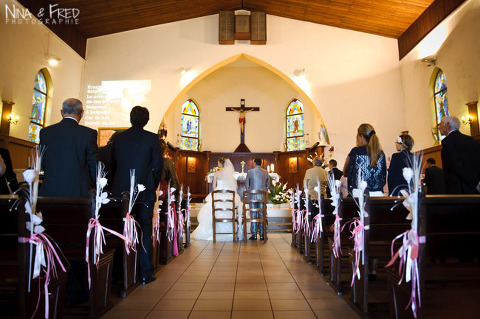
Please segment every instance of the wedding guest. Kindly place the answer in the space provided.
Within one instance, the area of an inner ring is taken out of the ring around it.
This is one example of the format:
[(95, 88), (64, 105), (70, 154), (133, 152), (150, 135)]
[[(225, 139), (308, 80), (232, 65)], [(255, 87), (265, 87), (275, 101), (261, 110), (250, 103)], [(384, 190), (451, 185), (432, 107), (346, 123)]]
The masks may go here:
[(480, 194), (480, 143), (471, 137), (463, 134), (459, 132), (460, 122), (458, 118), (453, 116), (447, 116), (442, 119), (439, 128), (441, 134), (446, 136), (442, 141), (442, 149), (441, 153), (442, 163), (445, 178), (446, 194)]
[(388, 184), (389, 195), (394, 196), (400, 195), (400, 189), (408, 189), (407, 183), (403, 176), (403, 168), (408, 167), (412, 168), (413, 164), (413, 155), (411, 151), (414, 145), (414, 140), (409, 134), (403, 134), (399, 136), (395, 142), (397, 153), (392, 154), (390, 165), (388, 171), (388, 176), (387, 180)]
[(308, 190), (308, 196), (313, 200), (318, 200), (318, 193), (314, 189), (320, 182), (320, 190), (322, 194), (325, 194), (327, 183), (328, 178), (328, 174), (326, 170), (321, 167), (323, 162), (319, 159), (317, 157), (314, 161), (314, 166), (306, 170), (305, 175), (303, 181), (304, 185), (306, 185)]
[[(328, 176), (329, 180), (332, 176), (334, 180), (340, 180), (343, 175), (343, 172), (337, 168), (337, 161), (334, 159), (330, 159), (329, 162), (328, 166), (329, 168)], [(326, 190), (326, 194), (329, 199), (331, 196), (329, 188), (327, 184)]]
[(5, 165), (4, 175), (0, 179), (0, 194), (11, 194), (17, 190), (19, 186), (16, 176), (15, 172), (13, 171), (13, 167), (10, 155), (8, 149), (0, 148), (0, 155)]
[(436, 166), (436, 160), (433, 158), (428, 158), (426, 161), (424, 184), (427, 188), (426, 194), (430, 195), (439, 194), (445, 194), (445, 186), (444, 173), (442, 169)]
[(156, 190), (159, 184), (163, 163), (160, 146), (157, 134), (146, 131), (143, 127), (149, 122), (149, 110), (140, 106), (134, 106), (130, 113), (130, 120), (132, 127), (116, 135), (113, 140), (112, 151), (112, 164), (113, 182), (112, 191), (114, 196), (121, 196), (122, 191), (129, 191), (130, 187), (130, 171), (135, 169), (135, 183), (144, 185), (147, 189), (139, 194), (137, 199), (138, 204), (133, 206), (132, 212), (135, 216), (141, 227), (143, 242), (142, 246), (139, 250), (139, 275), (141, 279), (141, 284), (148, 284), (155, 280), (154, 271), (151, 260), (153, 247), (152, 246), (152, 227), (153, 209), (156, 198)]
[(383, 188), (386, 183), (386, 159), (381, 147), (379, 139), (372, 125), (368, 124), (361, 124), (358, 128), (356, 141), (358, 145), (351, 150), (346, 159), (343, 172), (347, 176), (349, 193), (351, 196), (354, 189), (358, 187), (358, 178), (360, 172), (360, 178), (367, 183), (367, 188), (370, 192), (370, 196), (383, 196)]
[(63, 118), (59, 123), (43, 128), (40, 132), (40, 145), (45, 149), (41, 165), (44, 172), (44, 180), (38, 193), (42, 196), (62, 196), (66, 197), (77, 196), (88, 196), (89, 190), (93, 188), (96, 176), (97, 154), (97, 132), (94, 130), (79, 124), (84, 112), (82, 102), (74, 98), (69, 98), (63, 102), (62, 107), (61, 114)]
[(179, 180), (176, 173), (175, 164), (168, 155), (167, 150), (168, 144), (164, 139), (160, 139), (160, 146), (162, 151), (163, 161), (163, 169), (161, 174), (161, 178), (160, 180), (165, 182), (166, 187), (161, 187), (164, 192), (168, 190), (168, 185), (176, 189), (176, 193), (178, 193), (180, 186)]
[[(262, 190), (266, 191), (270, 184), (270, 178), (266, 170), (261, 167), (262, 163), (262, 158), (254, 158), (254, 168), (248, 170), (246, 180), (246, 190)], [(257, 230), (260, 235), (260, 240), (264, 240), (264, 236), (263, 229), (263, 223), (251, 222), (251, 234), (250, 240), (257, 240)], [(263, 218), (263, 212), (252, 212), (252, 218)], [(252, 203), (252, 208), (261, 208), (262, 203)], [(253, 194), (251, 199), (261, 199), (261, 195), (257, 195)]]

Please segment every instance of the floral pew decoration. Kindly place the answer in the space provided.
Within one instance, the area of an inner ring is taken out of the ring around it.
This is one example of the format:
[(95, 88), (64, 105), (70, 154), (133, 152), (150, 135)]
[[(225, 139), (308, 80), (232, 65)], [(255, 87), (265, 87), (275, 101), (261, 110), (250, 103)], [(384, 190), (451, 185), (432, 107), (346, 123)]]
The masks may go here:
[(153, 243), (155, 246), (155, 241), (159, 243), (160, 245), (161, 235), (160, 237), (161, 224), (161, 220), (160, 216), (161, 212), (161, 208), (163, 204), (162, 195), (164, 194), (162, 190), (160, 184), (156, 191), (156, 201), (154, 205), (153, 216), (154, 214), (153, 221), (153, 230), (152, 234), (153, 238)]
[(123, 236), (127, 239), (124, 241), (127, 254), (130, 254), (130, 249), (136, 253), (136, 245), (139, 241), (138, 235), (137, 226), (140, 227), (139, 223), (137, 222), (131, 214), (134, 206), (138, 197), (140, 193), (146, 189), (144, 185), (140, 184), (135, 184), (135, 169), (130, 169), (130, 181), (129, 204), (128, 211), (124, 220)]
[(102, 226), (99, 220), (100, 216), (99, 212), (102, 205), (110, 202), (107, 192), (102, 191), (107, 184), (106, 174), (104, 171), (104, 165), (102, 162), (98, 162), (97, 169), (95, 199), (95, 217), (90, 219), (89, 222), (86, 235), (86, 253), (85, 257), (88, 267), (88, 278), (89, 288), (91, 288), (90, 259), (90, 236), (93, 236), (92, 249), (93, 247), (93, 264), (98, 266), (100, 258), (103, 253), (103, 246), (105, 243), (105, 238), (104, 231), (107, 231), (128, 243), (128, 239), (126, 237), (119, 233), (106, 227)]
[(318, 199), (317, 203), (314, 203), (314, 206), (318, 208), (319, 210), (318, 214), (314, 217), (313, 222), (313, 224), (311, 236), (311, 242), (315, 242), (319, 239), (320, 235), (323, 231), (322, 218), (324, 215), (322, 214), (321, 203), (321, 186), (319, 181), (317, 185), (317, 186), (314, 187), (315, 192), (317, 193)]
[[(357, 181), (358, 181), (358, 185), (357, 189), (354, 189), (352, 196), (358, 208), (359, 219), (355, 219), (349, 222), (345, 223), (342, 229), (348, 224), (350, 224), (350, 231), (354, 242), (354, 246), (355, 262), (353, 267), (353, 271), (351, 285), (353, 287), (356, 275), (359, 280), (361, 278), (360, 269), (360, 264), (364, 265), (364, 231), (369, 229), (365, 227), (364, 220), (365, 216), (367, 216), (367, 212), (365, 210), (365, 191), (368, 184), (361, 178), (361, 173), (359, 170)], [(358, 200), (354, 199), (358, 197)]]
[(301, 195), (302, 193), (299, 188), (298, 183), (297, 186), (296, 190), (292, 189), (289, 190), (290, 196), (290, 204), (292, 212), (292, 232), (297, 235), (300, 230), (301, 220), (300, 208)]
[[(21, 237), (17, 238), (20, 243), (30, 244), (28, 267), (29, 271), (28, 278), (28, 292), (30, 292), (32, 279), (40, 278), (43, 270), (44, 279), (45, 318), (49, 319), (49, 294), (48, 287), (52, 276), (58, 279), (57, 262), (63, 272), (67, 272), (59, 256), (63, 254), (58, 246), (52, 238), (45, 233), (45, 229), (41, 224), (43, 220), (41, 212), (37, 212), (36, 208), (38, 196), (39, 176), (41, 161), (44, 151), (39, 145), (32, 149), (32, 158), (33, 168), (25, 170), (23, 174), (25, 180), (28, 184), (28, 188), (21, 188), (15, 192), (21, 197), (15, 201), (12, 208), (16, 208), (25, 200), (25, 213), (29, 215), (29, 221), (26, 222), (26, 228), (30, 234), (28, 238)], [(41, 298), (41, 292), (39, 289), (39, 296), (37, 304), (32, 316), (34, 318), (38, 309)], [(33, 261), (33, 248), (35, 245), (35, 258)]]
[(328, 186), (330, 191), (332, 203), (331, 204), (334, 208), (333, 214), (335, 217), (334, 226), (333, 224), (334, 234), (333, 238), (332, 251), (335, 258), (338, 258), (342, 252), (341, 249), (341, 239), (340, 235), (341, 231), (341, 222), (342, 218), (339, 217), (338, 211), (340, 203), (340, 187), (341, 183), (339, 180), (335, 180), (333, 174), (330, 174), (328, 180)]
[(173, 242), (173, 250), (172, 254), (175, 256), (179, 256), (177, 241), (177, 229), (176, 225), (177, 221), (177, 217), (175, 205), (175, 188), (169, 186), (169, 191), (167, 195), (167, 199), (168, 209), (166, 213), (167, 215), (167, 224), (166, 231), (167, 239), (171, 242)]
[(302, 219), (301, 221), (303, 230), (306, 237), (310, 237), (310, 233), (311, 231), (310, 226), (309, 217), (308, 196), (308, 190), (307, 185), (305, 182), (304, 185), (303, 191), (305, 195), (305, 198), (303, 199), (305, 207), (305, 208), (302, 213)]
[(178, 211), (177, 228), (177, 232), (178, 238), (183, 238), (184, 232), (185, 220), (184, 215), (182, 211), (183, 192), (183, 183), (180, 188), (178, 203)]
[[(419, 244), (425, 242), (425, 237), (418, 237), (418, 227), (419, 195), (422, 189), (421, 178), (422, 166), (421, 168), (422, 157), (414, 154), (412, 166), (403, 168), (403, 174), (408, 186), (408, 190), (401, 190), (400, 192), (405, 198), (402, 203), (409, 211), (407, 219), (412, 220), (411, 225), (411, 229), (395, 237), (392, 242), (391, 249), (392, 258), (386, 267), (391, 267), (399, 258), (399, 265), (398, 269), (400, 277), (399, 286), (405, 278), (405, 282), (411, 282), (411, 296), (409, 302), (405, 308), (411, 307), (414, 318), (417, 318), (417, 310), (421, 307), (420, 290), (420, 284), (418, 258), (419, 254)], [(394, 245), (396, 240), (402, 238), (402, 245), (395, 254), (394, 252)]]

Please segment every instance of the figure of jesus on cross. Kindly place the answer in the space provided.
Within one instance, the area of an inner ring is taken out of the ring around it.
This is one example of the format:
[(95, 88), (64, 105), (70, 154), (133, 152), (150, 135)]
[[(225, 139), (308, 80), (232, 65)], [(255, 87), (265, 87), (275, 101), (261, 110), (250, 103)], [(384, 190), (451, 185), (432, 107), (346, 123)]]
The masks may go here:
[(260, 111), (259, 107), (245, 107), (245, 99), (241, 99), (240, 106), (241, 107), (226, 107), (226, 111), (234, 111), (239, 113), (239, 120), (241, 135), (241, 144), (244, 144), (244, 137), (246, 120), (245, 115), (247, 112), (254, 111)]

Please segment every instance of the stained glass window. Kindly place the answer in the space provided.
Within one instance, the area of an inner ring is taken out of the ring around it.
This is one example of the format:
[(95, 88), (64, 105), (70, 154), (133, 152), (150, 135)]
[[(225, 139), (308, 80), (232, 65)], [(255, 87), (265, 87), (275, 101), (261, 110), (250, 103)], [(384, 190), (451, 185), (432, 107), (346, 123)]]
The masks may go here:
[(437, 135), (439, 140), (443, 138), (439, 132), (438, 127), (444, 116), (449, 116), (448, 104), (447, 95), (447, 90), (446, 79), (445, 75), (441, 69), (439, 69), (435, 78), (434, 87), (434, 92), (435, 114), (436, 125), (437, 131)]
[(180, 149), (184, 150), (188, 150), (199, 151), (199, 111), (197, 106), (193, 100), (189, 99), (182, 105), (181, 124), (181, 132)]
[(32, 142), (39, 143), (39, 135), (40, 131), (44, 126), (45, 117), (45, 113), (47, 98), (47, 84), (44, 73), (41, 69), (35, 76), (33, 94), (32, 106), (32, 110), (30, 118), (31, 122), (29, 127), (28, 140)]
[(303, 105), (301, 101), (297, 99), (293, 99), (287, 108), (286, 115), (286, 147), (287, 151), (305, 150), (305, 139), (304, 124), (303, 109)]

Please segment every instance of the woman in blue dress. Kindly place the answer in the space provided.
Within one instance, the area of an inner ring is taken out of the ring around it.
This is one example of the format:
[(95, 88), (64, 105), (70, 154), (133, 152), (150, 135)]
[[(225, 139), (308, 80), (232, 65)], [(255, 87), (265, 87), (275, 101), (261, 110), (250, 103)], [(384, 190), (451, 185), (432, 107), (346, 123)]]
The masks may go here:
[(383, 152), (377, 135), (372, 125), (368, 124), (362, 124), (358, 127), (357, 134), (357, 146), (352, 149), (346, 159), (344, 169), (348, 182), (349, 195), (353, 195), (353, 189), (357, 188), (359, 175), (367, 184), (367, 188), (370, 192), (370, 196), (382, 196), (384, 186), (386, 183), (386, 161), (384, 152)]

